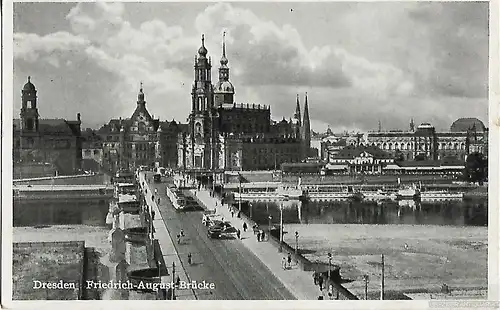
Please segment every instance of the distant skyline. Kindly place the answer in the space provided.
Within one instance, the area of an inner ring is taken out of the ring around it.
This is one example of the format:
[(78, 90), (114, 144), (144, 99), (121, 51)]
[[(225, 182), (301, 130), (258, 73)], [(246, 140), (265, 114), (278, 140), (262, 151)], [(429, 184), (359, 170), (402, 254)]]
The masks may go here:
[(239, 103), (270, 105), (273, 120), (293, 117), (297, 92), (303, 109), (305, 91), (308, 95), (312, 130), (324, 131), (329, 125), (333, 131), (354, 130), (377, 130), (379, 119), (383, 129), (407, 129), (411, 118), (418, 124), (429, 121), (439, 130), (448, 130), (453, 121), (461, 117), (478, 117), (488, 128), (488, 2), (387, 2), (381, 3), (317, 2), (307, 3), (263, 2), (235, 3), (14, 3), (14, 117), (18, 119), (21, 102), (20, 91), (29, 75), (38, 89), (40, 117), (75, 119), (78, 112), (82, 114), (83, 127), (98, 128), (112, 118), (129, 118), (136, 106), (137, 94), (142, 80), (149, 112), (162, 120), (185, 122), (191, 108), (191, 87), (193, 80), (193, 59), (201, 43), (201, 34), (205, 34), (205, 44), (212, 59), (212, 81), (217, 82), (222, 36), (225, 30), (231, 81), (235, 87), (235, 101)]

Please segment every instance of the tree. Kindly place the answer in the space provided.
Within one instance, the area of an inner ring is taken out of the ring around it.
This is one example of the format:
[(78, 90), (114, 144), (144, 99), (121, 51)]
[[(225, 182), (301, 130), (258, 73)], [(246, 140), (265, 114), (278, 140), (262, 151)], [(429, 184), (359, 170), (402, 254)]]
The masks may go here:
[(475, 152), (468, 155), (465, 164), (464, 177), (467, 182), (479, 182), (480, 186), (486, 180), (487, 176), (487, 160), (483, 154)]
[(421, 153), (417, 155), (416, 155), (414, 159), (416, 161), (425, 161), (427, 159), (425, 154)]
[(401, 162), (405, 160), (405, 157), (403, 153), (398, 149), (396, 149), (394, 156), (394, 160), (397, 162)]

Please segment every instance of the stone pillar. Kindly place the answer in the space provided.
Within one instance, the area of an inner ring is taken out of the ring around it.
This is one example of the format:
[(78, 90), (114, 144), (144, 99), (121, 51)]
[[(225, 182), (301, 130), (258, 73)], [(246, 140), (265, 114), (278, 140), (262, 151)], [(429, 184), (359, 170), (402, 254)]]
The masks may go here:
[(119, 228), (115, 228), (110, 231), (109, 236), (111, 243), (110, 261), (116, 263), (120, 262), (125, 259), (126, 246), (125, 239), (125, 235), (123, 231)]

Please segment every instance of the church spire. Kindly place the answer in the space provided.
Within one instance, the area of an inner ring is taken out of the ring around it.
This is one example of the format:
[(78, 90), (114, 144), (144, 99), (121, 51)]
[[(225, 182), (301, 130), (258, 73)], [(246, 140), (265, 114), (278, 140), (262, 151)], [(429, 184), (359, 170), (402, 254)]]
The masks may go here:
[(303, 131), (302, 139), (303, 147), (302, 155), (303, 159), (308, 157), (310, 152), (311, 134), (310, 121), (308, 103), (308, 98), (307, 93), (306, 91), (305, 96), (304, 112), (302, 125)]
[(294, 118), (298, 120), (298, 122), (299, 126), (300, 126), (302, 122), (301, 118), (300, 105), (299, 98), (299, 94), (297, 94), (296, 101), (296, 109), (295, 113)]
[(304, 108), (303, 125), (305, 126), (309, 126), (310, 121), (309, 116), (308, 100), (307, 91), (305, 94), (305, 104)]
[(228, 60), (226, 56), (226, 52), (225, 37), (226, 33), (224, 30), (223, 35), (222, 52), (222, 57), (220, 61), (221, 65), (222, 66), (226, 66), (228, 62)]

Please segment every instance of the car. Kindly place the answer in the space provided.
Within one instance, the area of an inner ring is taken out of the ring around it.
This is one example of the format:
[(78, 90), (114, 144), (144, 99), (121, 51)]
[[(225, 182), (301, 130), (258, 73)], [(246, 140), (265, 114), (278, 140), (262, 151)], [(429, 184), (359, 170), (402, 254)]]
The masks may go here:
[(206, 225), (215, 220), (219, 220), (219, 222), (222, 218), (222, 215), (211, 213), (204, 213), (202, 217), (202, 224), (205, 225)]
[(234, 227), (228, 222), (223, 222), (219, 221), (213, 225), (209, 227), (207, 234), (210, 238), (232, 237), (235, 237), (237, 233), (237, 229)]

